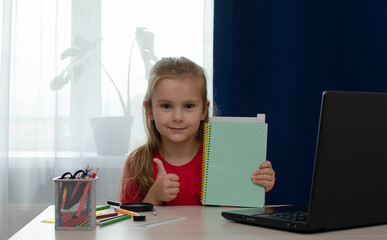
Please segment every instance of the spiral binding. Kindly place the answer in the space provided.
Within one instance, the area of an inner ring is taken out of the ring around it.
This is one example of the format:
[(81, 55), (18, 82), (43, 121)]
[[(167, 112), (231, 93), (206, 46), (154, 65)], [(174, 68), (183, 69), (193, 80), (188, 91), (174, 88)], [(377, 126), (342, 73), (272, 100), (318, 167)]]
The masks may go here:
[(209, 123), (204, 123), (203, 143), (203, 147), (202, 166), (202, 174), (201, 193), (201, 201), (203, 204), (206, 200), (207, 186), (208, 170), (210, 146), (211, 130), (211, 124)]

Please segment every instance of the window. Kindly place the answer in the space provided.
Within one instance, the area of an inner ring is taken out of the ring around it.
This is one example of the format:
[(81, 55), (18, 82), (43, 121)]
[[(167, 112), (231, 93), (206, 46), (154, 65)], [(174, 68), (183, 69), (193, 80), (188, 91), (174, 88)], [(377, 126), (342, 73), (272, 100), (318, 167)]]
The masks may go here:
[[(130, 149), (142, 143), (145, 138), (142, 122), (141, 106), (147, 83), (146, 75), (149, 70), (149, 63), (166, 56), (185, 56), (205, 67), (208, 72), (209, 81), (212, 82), (212, 9), (213, 1), (181, 0), (160, 1), (156, 0), (133, 1), (121, 0), (87, 0), (83, 1), (53, 0), (19, 0), (13, 2), (13, 9), (10, 90), (10, 156), (25, 153), (36, 155), (55, 152), (97, 152), (90, 121), (94, 117), (123, 116), (125, 108), (133, 118), (130, 134)], [(69, 83), (64, 83), (62, 88), (51, 90), (50, 85), (66, 68), (70, 69)], [(78, 56), (67, 49), (78, 50)], [(125, 106), (129, 102), (128, 106), (122, 107), (119, 94)], [(144, 54), (151, 56), (150, 60), (144, 58)]]

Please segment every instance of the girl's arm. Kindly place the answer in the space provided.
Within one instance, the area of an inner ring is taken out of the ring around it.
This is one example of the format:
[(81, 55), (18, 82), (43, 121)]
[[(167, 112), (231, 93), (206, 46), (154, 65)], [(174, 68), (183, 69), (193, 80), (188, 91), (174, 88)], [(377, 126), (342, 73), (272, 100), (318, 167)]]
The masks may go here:
[(253, 183), (261, 185), (265, 187), (265, 191), (267, 192), (271, 190), (274, 186), (275, 182), (275, 172), (272, 167), (272, 165), (270, 161), (264, 161), (259, 167), (260, 170), (256, 171), (254, 171), (251, 178), (253, 182)]

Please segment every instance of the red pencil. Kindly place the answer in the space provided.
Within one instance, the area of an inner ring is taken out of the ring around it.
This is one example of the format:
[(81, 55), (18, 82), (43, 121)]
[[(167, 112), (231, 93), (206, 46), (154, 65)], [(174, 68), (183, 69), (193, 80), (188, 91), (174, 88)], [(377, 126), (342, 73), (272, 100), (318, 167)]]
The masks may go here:
[(100, 224), (104, 222), (109, 221), (114, 219), (119, 218), (126, 215), (123, 214), (118, 215), (113, 217), (110, 217), (105, 219), (99, 220), (96, 221), (97, 224)]
[(81, 212), (83, 208), (83, 206), (87, 196), (89, 188), (90, 188), (90, 184), (88, 183), (87, 183), (82, 196), (81, 200), (76, 216), (78, 216), (78, 218), (81, 214)]
[(113, 212), (111, 213), (104, 214), (98, 215), (96, 217), (97, 219), (109, 217), (116, 216), (119, 214), (117, 212)]

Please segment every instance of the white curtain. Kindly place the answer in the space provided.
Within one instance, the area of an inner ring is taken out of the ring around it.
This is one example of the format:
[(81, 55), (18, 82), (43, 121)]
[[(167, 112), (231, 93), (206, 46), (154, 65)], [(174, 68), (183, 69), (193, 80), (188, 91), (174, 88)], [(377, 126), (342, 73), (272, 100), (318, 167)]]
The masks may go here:
[[(140, 1), (130, 0), (2, 0), (2, 13), (0, 105), (0, 175), (9, 181), (0, 181), (0, 217), (1, 239), (6, 239), (47, 206), (54, 203), (54, 185), (52, 179), (67, 171), (74, 172), (89, 165), (95, 170), (99, 167), (97, 185), (97, 204), (104, 204), (108, 200), (118, 200), (118, 185), (122, 167), (128, 152), (145, 141), (141, 110), (143, 96), (146, 90), (148, 73), (155, 61), (166, 56), (186, 56), (206, 68), (209, 82), (209, 99), (212, 99), (212, 56), (213, 0), (146, 0)], [(7, 222), (10, 230), (7, 234)], [(27, 216), (22, 219), (16, 216)], [(12, 211), (12, 216), (6, 214)]]
[(0, 0), (0, 10), (3, 14), (1, 15), (0, 22), (1, 29), (0, 34), (0, 44), (1, 48), (0, 63), (0, 175), (3, 179), (0, 183), (0, 239), (8, 239), (8, 135), (9, 103), (9, 87), (10, 43), (11, 21), (11, 0)]

